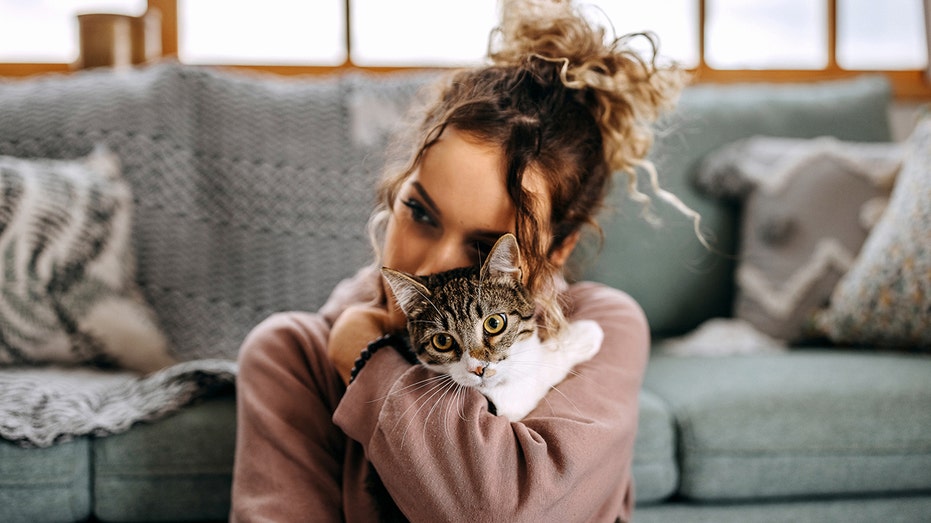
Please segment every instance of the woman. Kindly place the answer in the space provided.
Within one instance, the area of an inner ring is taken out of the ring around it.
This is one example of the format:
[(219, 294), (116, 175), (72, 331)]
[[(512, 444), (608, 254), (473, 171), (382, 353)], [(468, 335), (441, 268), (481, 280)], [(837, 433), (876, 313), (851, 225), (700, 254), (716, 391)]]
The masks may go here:
[[(643, 165), (652, 140), (650, 122), (677, 97), (682, 77), (676, 70), (654, 68), (619, 41), (611, 44), (566, 2), (508, 4), (491, 50), (489, 66), (458, 72), (445, 80), (404, 143), (413, 148), (399, 168), (387, 170), (372, 221), (373, 236), (380, 253), (376, 264), (339, 286), (321, 312), (278, 314), (256, 327), (242, 346), (238, 387), (238, 427), (232, 518), (239, 521), (368, 521), (399, 516), (422, 521), (629, 521), (633, 505), (631, 463), (637, 424), (637, 398), (648, 355), (649, 330), (640, 307), (624, 293), (595, 283), (565, 284), (564, 263), (603, 202), (613, 172), (628, 172), (628, 189), (636, 199), (647, 200), (635, 187), (634, 167)], [(420, 388), (432, 373), (389, 348), (375, 353), (347, 388), (350, 372), (363, 347), (381, 335), (402, 330), (405, 321), (374, 267), (381, 265), (421, 275), (477, 264), (499, 236), (510, 231), (519, 239), (525, 282), (536, 297), (544, 334), (557, 332), (568, 320), (593, 319), (606, 334), (600, 352), (555, 389), (522, 421), (514, 423), (489, 413), (487, 400), (475, 390), (429, 399)]]

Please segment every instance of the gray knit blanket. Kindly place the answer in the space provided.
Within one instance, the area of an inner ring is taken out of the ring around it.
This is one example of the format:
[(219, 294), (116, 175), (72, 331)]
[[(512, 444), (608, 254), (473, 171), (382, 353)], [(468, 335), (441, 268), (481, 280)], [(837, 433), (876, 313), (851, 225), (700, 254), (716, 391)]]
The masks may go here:
[(180, 364), (144, 378), (118, 372), (59, 368), (0, 368), (0, 438), (41, 446), (79, 436), (113, 434), (141, 421), (151, 421), (234, 381), (236, 356), (241, 342), (252, 327), (275, 311), (319, 309), (337, 283), (371, 261), (372, 253), (365, 230), (388, 137), (429, 75), (370, 76), (350, 74), (328, 77), (287, 78), (193, 67), (170, 62), (131, 71), (97, 70), (19, 80), (0, 80), (0, 154), (26, 158), (79, 158), (101, 143), (117, 154), (134, 195), (133, 244), (138, 265), (137, 280), (148, 303), (152, 306)]
[(0, 370), (0, 437), (24, 446), (46, 447), (82, 436), (100, 437), (125, 431), (136, 423), (156, 420), (200, 398), (228, 390), (235, 382), (236, 362), (214, 359), (181, 363), (144, 377), (127, 371), (107, 371), (90, 368), (42, 367), (22, 367)]

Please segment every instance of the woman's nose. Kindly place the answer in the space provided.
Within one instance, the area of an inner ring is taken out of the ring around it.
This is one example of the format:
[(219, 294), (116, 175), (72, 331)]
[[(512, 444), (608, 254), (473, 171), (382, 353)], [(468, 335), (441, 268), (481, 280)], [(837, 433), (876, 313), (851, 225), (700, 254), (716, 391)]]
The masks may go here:
[(417, 274), (423, 276), (443, 272), (449, 270), (468, 266), (478, 262), (475, 260), (469, 260), (466, 252), (461, 243), (450, 241), (444, 241), (437, 244), (426, 254), (425, 258), (418, 269)]

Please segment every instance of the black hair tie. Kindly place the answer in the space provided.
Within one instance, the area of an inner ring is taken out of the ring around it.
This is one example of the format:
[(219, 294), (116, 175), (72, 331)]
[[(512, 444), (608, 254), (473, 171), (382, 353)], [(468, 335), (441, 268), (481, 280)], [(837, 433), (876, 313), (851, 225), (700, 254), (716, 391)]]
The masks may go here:
[(407, 362), (413, 364), (417, 362), (416, 357), (410, 348), (405, 338), (395, 334), (385, 334), (369, 343), (361, 352), (359, 357), (355, 361), (352, 369), (350, 375), (349, 383), (352, 383), (365, 364), (375, 352), (386, 346), (392, 346)]

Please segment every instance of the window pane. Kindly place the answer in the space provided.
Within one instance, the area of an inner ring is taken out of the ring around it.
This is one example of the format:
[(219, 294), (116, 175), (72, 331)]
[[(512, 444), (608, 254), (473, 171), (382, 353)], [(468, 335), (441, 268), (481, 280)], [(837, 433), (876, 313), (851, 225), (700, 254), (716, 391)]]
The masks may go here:
[(850, 69), (922, 69), (927, 63), (927, 45), (925, 39), (924, 14), (921, 0), (885, 0), (881, 2), (873, 0), (838, 0), (838, 25), (837, 58), (839, 66)]
[(352, 60), (359, 65), (466, 65), (480, 62), (486, 54), (489, 33), (497, 23), (498, 13), (496, 0), (445, 1), (427, 0), (351, 0), (352, 40)]
[(706, 0), (706, 60), (709, 66), (720, 69), (819, 69), (827, 66), (827, 0)]
[[(352, 54), (354, 62), (361, 65), (464, 65), (480, 63), (485, 58), (489, 33), (498, 23), (498, 2), (494, 0), (447, 1), (425, 0), (352, 0), (351, 18), (353, 26)], [(661, 41), (661, 54), (690, 66), (698, 63), (697, 36), (697, 0), (662, 0), (651, 2), (628, 0), (588, 0), (579, 4), (586, 16), (610, 28), (611, 21), (617, 35), (650, 30), (658, 34)]]
[(345, 61), (345, 20), (343, 0), (318, 0), (297, 2), (286, 0), (179, 0), (178, 8), (179, 40), (179, 57), (183, 62), (203, 64), (313, 64), (336, 65)]
[(70, 63), (75, 61), (78, 57), (79, 44), (77, 14), (90, 13), (112, 13), (136, 16), (143, 14), (147, 6), (147, 0), (0, 0), (0, 62), (25, 62)]
[(676, 61), (686, 67), (696, 67), (699, 61), (698, 42), (698, 0), (654, 0), (649, 2), (641, 0), (602, 0), (580, 3), (584, 5), (590, 3), (599, 7), (611, 22), (617, 35), (649, 31), (656, 33), (660, 41), (660, 55)]

